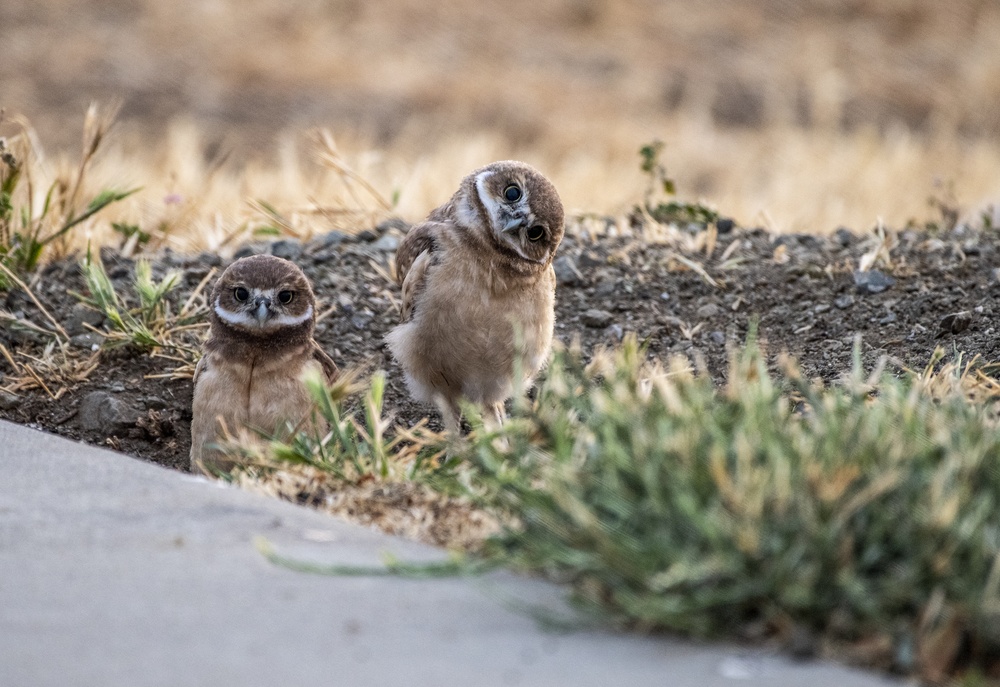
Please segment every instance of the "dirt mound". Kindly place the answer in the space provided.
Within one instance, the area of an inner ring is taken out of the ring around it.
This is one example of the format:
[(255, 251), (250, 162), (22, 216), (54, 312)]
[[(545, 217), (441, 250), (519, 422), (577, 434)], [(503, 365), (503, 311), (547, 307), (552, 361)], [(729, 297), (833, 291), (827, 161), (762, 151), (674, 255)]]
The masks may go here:
[[(1000, 360), (1000, 346), (993, 321), (1000, 286), (996, 272), (1000, 235), (965, 231), (934, 235), (912, 231), (860, 238), (843, 231), (826, 238), (807, 235), (772, 236), (762, 231), (734, 229), (720, 235), (638, 230), (634, 237), (593, 236), (580, 228), (565, 240), (556, 263), (559, 280), (556, 335), (565, 344), (578, 336), (585, 350), (619, 341), (627, 332), (635, 332), (655, 357), (679, 353), (703, 362), (720, 382), (726, 373), (728, 347), (741, 345), (755, 319), (773, 361), (783, 349), (797, 357), (806, 376), (834, 381), (850, 368), (854, 338), (862, 336), (864, 365), (870, 370), (884, 354), (904, 365), (923, 368), (937, 346), (989, 361)], [(53, 263), (34, 278), (32, 290), (69, 333), (79, 354), (76, 382), (70, 374), (34, 388), (11, 395), (19, 371), (0, 358), (0, 417), (181, 469), (188, 461), (191, 379), (150, 378), (177, 368), (177, 362), (126, 347), (90, 353), (100, 338), (86, 326), (106, 327), (102, 319), (80, 307), (72, 292), (87, 292), (76, 261)], [(434, 410), (410, 402), (400, 372), (383, 345), (383, 336), (398, 320), (398, 291), (386, 275), (403, 226), (391, 223), (354, 237), (334, 232), (304, 245), (286, 240), (244, 248), (239, 254), (267, 250), (294, 259), (314, 282), (321, 312), (328, 311), (318, 324), (317, 338), (339, 365), (387, 369), (386, 410), (400, 423), (413, 423)], [(221, 262), (216, 255), (181, 256), (167, 252), (154, 258), (154, 276), (179, 269), (182, 284), (172, 296), (179, 304)], [(44, 337), (21, 328), (4, 327), (0, 340), (19, 364), (46, 357)], [(107, 251), (101, 256), (117, 289), (128, 294), (135, 263)], [(0, 303), (17, 316), (42, 324), (42, 316), (24, 292), (13, 290)]]

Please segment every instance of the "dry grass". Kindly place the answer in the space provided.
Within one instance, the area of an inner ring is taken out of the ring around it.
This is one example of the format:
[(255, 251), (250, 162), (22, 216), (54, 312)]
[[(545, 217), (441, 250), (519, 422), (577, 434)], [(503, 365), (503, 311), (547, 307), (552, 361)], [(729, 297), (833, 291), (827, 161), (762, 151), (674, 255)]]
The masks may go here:
[[(1000, 9), (988, 2), (833, 0), (691, 3), (643, 0), (518, 1), (496, 5), (449, 0), (431, 5), (413, 0), (385, 4), (255, 1), (168, 5), (142, 0), (116, 14), (101, 10), (96, 0), (67, 9), (65, 0), (13, 1), (0, 8), (0, 40), (11, 56), (0, 68), (1, 106), (29, 116), (55, 151), (74, 143), (73, 125), (89, 99), (124, 98), (121, 135), (90, 174), (94, 188), (143, 186), (143, 192), (88, 229), (96, 241), (114, 242), (107, 220), (133, 222), (174, 248), (225, 250), (270, 219), (251, 204), (261, 199), (288, 219), (289, 233), (307, 235), (335, 226), (357, 227), (386, 211), (380, 199), (396, 200), (392, 211), (414, 221), (447, 198), (465, 172), (494, 159), (516, 157), (534, 163), (554, 179), (571, 211), (622, 215), (640, 200), (643, 185), (636, 158), (639, 146), (656, 138), (666, 142), (666, 161), (683, 200), (704, 200), (738, 221), (784, 231), (829, 231), (841, 224), (863, 232), (881, 217), (893, 228), (933, 213), (927, 197), (955, 192), (957, 205), (971, 218), (999, 199), (1000, 53), (994, 49)], [(356, 198), (342, 184), (352, 176), (317, 163), (305, 131), (316, 125), (331, 127), (339, 146), (338, 160), (373, 185), (374, 196), (356, 186)], [(41, 160), (55, 172), (59, 154)]]

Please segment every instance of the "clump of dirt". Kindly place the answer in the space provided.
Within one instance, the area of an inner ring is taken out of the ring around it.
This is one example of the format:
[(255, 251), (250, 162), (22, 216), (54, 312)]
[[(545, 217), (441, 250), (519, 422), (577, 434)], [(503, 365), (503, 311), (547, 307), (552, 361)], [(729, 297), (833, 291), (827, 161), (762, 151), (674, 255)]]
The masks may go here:
[[(729, 349), (742, 344), (754, 320), (773, 360), (783, 349), (797, 358), (805, 375), (833, 382), (850, 368), (855, 337), (861, 336), (863, 364), (870, 370), (884, 354), (899, 364), (922, 369), (938, 346), (988, 361), (1000, 360), (1000, 346), (994, 321), (999, 284), (996, 267), (1000, 251), (1000, 234), (961, 228), (946, 234), (906, 231), (862, 238), (842, 230), (830, 236), (784, 235), (734, 228), (723, 222), (724, 232), (696, 233), (635, 226), (631, 236), (612, 236), (576, 227), (564, 241), (557, 259), (557, 338), (567, 344), (578, 337), (585, 351), (614, 343), (634, 331), (655, 357), (681, 354), (701, 362), (720, 383), (726, 377)], [(191, 379), (162, 377), (177, 368), (177, 361), (124, 347), (92, 351), (101, 339), (87, 327), (106, 328), (102, 318), (80, 306), (73, 292), (87, 292), (77, 262), (69, 260), (50, 265), (34, 277), (31, 289), (72, 338), (76, 358), (85, 363), (91, 355), (96, 366), (82, 381), (58, 380), (27, 390), (16, 384), (20, 371), (0, 356), (0, 417), (179, 469), (186, 469), (190, 445)], [(409, 400), (401, 372), (382, 342), (398, 318), (398, 289), (389, 279), (392, 257), (406, 226), (398, 221), (353, 236), (334, 231), (305, 244), (290, 239), (244, 247), (237, 255), (266, 251), (296, 260), (313, 282), (323, 315), (317, 327), (317, 338), (339, 365), (386, 369), (385, 409), (399, 424), (413, 424), (428, 413), (437, 427), (435, 411)], [(171, 298), (181, 304), (205, 276), (223, 263), (215, 254), (183, 256), (167, 252), (153, 257), (154, 277), (179, 269), (182, 283)], [(0, 340), (15, 361), (46, 356), (44, 336), (20, 327), (4, 326)], [(17, 317), (42, 325), (43, 317), (25, 293), (15, 289), (2, 296), (0, 306)], [(101, 256), (118, 291), (129, 293), (134, 261), (104, 250)]]

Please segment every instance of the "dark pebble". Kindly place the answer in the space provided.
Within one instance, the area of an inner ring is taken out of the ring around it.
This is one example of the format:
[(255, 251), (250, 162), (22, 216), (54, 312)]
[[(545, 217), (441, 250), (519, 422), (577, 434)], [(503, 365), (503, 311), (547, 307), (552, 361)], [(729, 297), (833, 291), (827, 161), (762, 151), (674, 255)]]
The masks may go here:
[(834, 306), (841, 310), (846, 309), (855, 304), (855, 297), (849, 294), (844, 295), (839, 297), (834, 301)]
[(715, 317), (721, 312), (721, 308), (717, 305), (713, 303), (708, 303), (703, 305), (697, 309), (696, 313), (699, 319), (709, 319)]
[(853, 273), (855, 285), (859, 293), (866, 294), (875, 294), (883, 292), (895, 284), (895, 279), (890, 276), (885, 274), (878, 270), (862, 271), (858, 270)]
[(969, 311), (959, 311), (961, 312), (952, 313), (945, 316), (939, 321), (939, 335), (946, 334), (958, 334), (966, 330), (969, 326), (971, 322), (971, 317)]
[(273, 242), (270, 246), (270, 254), (277, 257), (293, 261), (299, 258), (302, 253), (302, 247), (301, 242), (295, 239), (284, 239)]
[(833, 243), (841, 248), (845, 248), (849, 247), (855, 238), (854, 234), (848, 229), (844, 227), (839, 227), (834, 233), (832, 237)]
[(594, 328), (605, 328), (612, 324), (613, 316), (610, 312), (592, 308), (584, 312), (581, 316), (581, 322), (586, 326)]
[(720, 218), (716, 220), (716, 228), (719, 235), (731, 233), (736, 226), (735, 221), (729, 218)]
[(139, 413), (124, 402), (107, 392), (103, 391), (92, 391), (81, 400), (78, 416), (78, 420), (82, 428), (88, 430), (101, 430), (109, 433), (115, 430), (133, 426), (138, 419)]
[(553, 267), (558, 283), (565, 286), (575, 286), (580, 284), (583, 280), (582, 275), (573, 258), (567, 255), (563, 255), (556, 259), (553, 264)]
[(0, 391), (0, 410), (10, 410), (16, 407), (21, 402), (18, 396), (12, 393), (5, 391)]

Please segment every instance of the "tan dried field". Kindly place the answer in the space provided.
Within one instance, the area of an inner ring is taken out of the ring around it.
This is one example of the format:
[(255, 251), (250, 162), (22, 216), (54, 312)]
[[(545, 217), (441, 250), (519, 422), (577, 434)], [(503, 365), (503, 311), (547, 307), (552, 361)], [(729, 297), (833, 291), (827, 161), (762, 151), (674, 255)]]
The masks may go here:
[[(465, 173), (496, 158), (521, 158), (553, 178), (571, 212), (624, 217), (641, 198), (647, 183), (639, 169), (638, 148), (656, 138), (665, 142), (665, 160), (683, 201), (702, 200), (741, 223), (783, 231), (828, 232), (841, 225), (865, 232), (881, 218), (892, 227), (936, 217), (932, 196), (974, 219), (1000, 199), (1000, 5), (986, 0), (787, 0), (691, 2), (676, 0), (511, 0), (505, 3), (403, 0), (367, 4), (358, 0), (308, 1), (6, 0), (0, 8), (0, 105), (7, 110), (0, 134), (15, 137), (26, 120), (34, 130), (38, 189), (72, 166), (88, 102), (121, 103), (117, 126), (86, 178), (91, 189), (141, 186), (143, 190), (89, 222), (73, 243), (113, 241), (110, 221), (135, 223), (175, 250), (226, 249), (248, 238), (256, 225), (274, 222), (257, 200), (278, 209), (282, 231), (307, 236), (335, 227), (361, 228), (390, 213), (413, 221), (447, 198)], [(315, 142), (315, 127), (328, 130), (336, 150)], [(345, 165), (371, 186), (372, 192), (343, 171)]]

